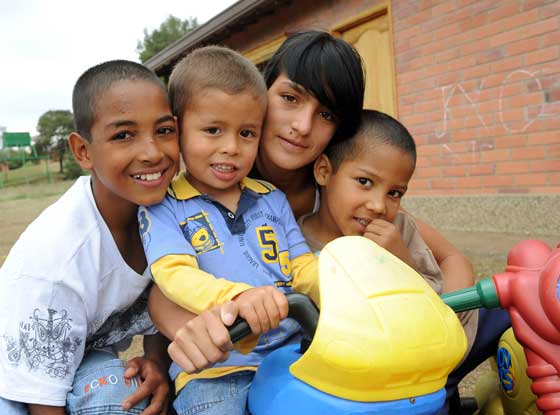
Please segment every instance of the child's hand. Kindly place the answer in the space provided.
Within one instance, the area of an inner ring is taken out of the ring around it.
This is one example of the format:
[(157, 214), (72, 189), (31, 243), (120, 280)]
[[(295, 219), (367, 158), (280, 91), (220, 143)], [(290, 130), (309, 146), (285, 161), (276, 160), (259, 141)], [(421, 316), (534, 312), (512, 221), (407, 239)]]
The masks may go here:
[(167, 374), (162, 372), (159, 366), (153, 361), (149, 359), (141, 357), (137, 357), (127, 361), (124, 377), (130, 380), (137, 375), (141, 378), (141, 382), (139, 386), (123, 403), (123, 407), (126, 411), (146, 398), (151, 398), (149, 406), (140, 415), (152, 415), (167, 414), (168, 404), (169, 387)]
[(413, 268), (416, 269), (416, 265), (397, 228), (393, 223), (378, 218), (371, 221), (366, 228), (363, 236), (373, 241), (399, 258)]
[(189, 321), (178, 330), (173, 341), (168, 348), (168, 352), (173, 361), (179, 365), (185, 372), (190, 374), (199, 372), (208, 366), (217, 362), (227, 360), (229, 352), (233, 348), (227, 327), (234, 323), (239, 311), (237, 303), (229, 302), (202, 313)]
[(282, 319), (286, 318), (288, 314), (288, 302), (286, 296), (279, 290), (272, 286), (264, 286), (253, 288), (243, 292), (233, 299), (239, 305), (239, 315), (246, 320), (254, 334), (261, 334), (277, 327)]

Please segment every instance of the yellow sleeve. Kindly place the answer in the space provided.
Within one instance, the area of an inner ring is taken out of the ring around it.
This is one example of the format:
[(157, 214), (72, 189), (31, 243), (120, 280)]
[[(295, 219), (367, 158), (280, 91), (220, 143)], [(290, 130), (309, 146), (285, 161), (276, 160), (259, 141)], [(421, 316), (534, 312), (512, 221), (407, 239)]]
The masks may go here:
[(312, 252), (298, 256), (291, 261), (293, 278), (292, 283), (292, 288), (296, 291), (308, 295), (315, 303), (320, 308), (319, 282), (318, 273), (318, 259)]
[(240, 293), (254, 287), (243, 283), (235, 283), (222, 278), (218, 278), (198, 268), (196, 257), (189, 255), (167, 255), (155, 261), (151, 266), (150, 270), (156, 283), (167, 298), (191, 312), (198, 314), (215, 306), (231, 300)]

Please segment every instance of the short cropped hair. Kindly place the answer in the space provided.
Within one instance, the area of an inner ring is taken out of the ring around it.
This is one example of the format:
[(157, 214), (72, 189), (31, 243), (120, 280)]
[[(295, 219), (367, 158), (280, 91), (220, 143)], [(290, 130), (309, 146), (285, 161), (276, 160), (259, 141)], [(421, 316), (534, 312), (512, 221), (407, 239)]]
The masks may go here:
[(266, 99), (267, 90), (262, 76), (254, 64), (237, 52), (223, 46), (208, 46), (193, 50), (175, 66), (170, 76), (169, 83), (169, 95), (173, 114), (178, 117), (180, 125), (185, 111), (192, 101), (194, 96), (201, 91), (210, 88), (214, 88), (231, 95), (248, 92), (257, 97)]
[(269, 61), (264, 72), (265, 79), (268, 89), (280, 75), (284, 74), (292, 81), (299, 84), (315, 97), (319, 102), (333, 112), (337, 120), (337, 128), (332, 138), (333, 142), (344, 140), (354, 135), (359, 121), (364, 99), (364, 74), (361, 58), (356, 50), (348, 42), (321, 31), (307, 31), (291, 35), (280, 47)]
[(417, 156), (415, 142), (408, 130), (399, 121), (388, 115), (382, 112), (374, 110), (363, 110), (361, 116), (361, 120), (357, 131), (355, 135), (349, 139), (341, 142), (328, 145), (325, 151), (325, 155), (329, 158), (333, 169), (335, 173), (344, 161), (357, 158), (359, 154), (377, 144), (384, 144), (392, 146), (411, 156), (415, 165)]
[(148, 81), (160, 86), (166, 95), (165, 87), (155, 73), (141, 64), (135, 62), (124, 60), (112, 60), (94, 66), (85, 71), (79, 78), (74, 86), (72, 100), (74, 124), (75, 130), (83, 137), (91, 142), (91, 128), (95, 120), (98, 101), (105, 91), (111, 87), (113, 83), (120, 81)]

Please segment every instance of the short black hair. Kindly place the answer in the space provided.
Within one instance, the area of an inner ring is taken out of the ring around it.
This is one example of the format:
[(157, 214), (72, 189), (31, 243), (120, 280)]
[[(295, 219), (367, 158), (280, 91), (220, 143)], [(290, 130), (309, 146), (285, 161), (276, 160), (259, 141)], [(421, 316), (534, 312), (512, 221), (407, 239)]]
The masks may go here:
[(317, 31), (306, 31), (291, 35), (280, 47), (269, 61), (264, 71), (265, 81), (269, 89), (279, 75), (284, 74), (292, 81), (300, 85), (313, 95), (319, 102), (333, 112), (338, 122), (332, 141), (340, 141), (351, 137), (355, 132), (359, 121), (364, 99), (364, 74), (361, 58), (357, 51), (348, 43), (342, 39), (334, 37), (327, 32)]
[(342, 142), (334, 143), (328, 145), (324, 153), (328, 157), (333, 169), (335, 173), (340, 166), (345, 160), (354, 159), (368, 146), (378, 144), (386, 144), (397, 148), (412, 157), (415, 165), (417, 156), (416, 147), (413, 137), (402, 123), (390, 116), (380, 111), (366, 109), (361, 112), (361, 120), (356, 134), (351, 138)]
[(136, 81), (140, 80), (152, 82), (160, 86), (167, 97), (167, 93), (163, 84), (156, 74), (146, 67), (138, 63), (125, 60), (112, 60), (94, 66), (85, 71), (79, 78), (74, 86), (72, 100), (74, 124), (75, 130), (83, 137), (91, 142), (91, 128), (96, 117), (97, 102), (104, 92), (110, 88), (113, 83), (125, 80)]

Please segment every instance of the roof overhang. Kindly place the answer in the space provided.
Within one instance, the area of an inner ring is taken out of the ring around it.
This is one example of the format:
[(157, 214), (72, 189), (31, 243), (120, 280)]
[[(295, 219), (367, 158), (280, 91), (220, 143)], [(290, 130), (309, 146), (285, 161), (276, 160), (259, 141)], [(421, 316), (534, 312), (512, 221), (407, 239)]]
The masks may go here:
[(144, 63), (149, 68), (156, 72), (159, 75), (169, 75), (175, 62), (193, 48), (208, 44), (216, 44), (235, 33), (246, 29), (247, 25), (255, 22), (261, 17), (272, 13), (277, 5), (290, 2), (286, 0), (240, 0), (204, 24), (191, 31), (151, 58)]

